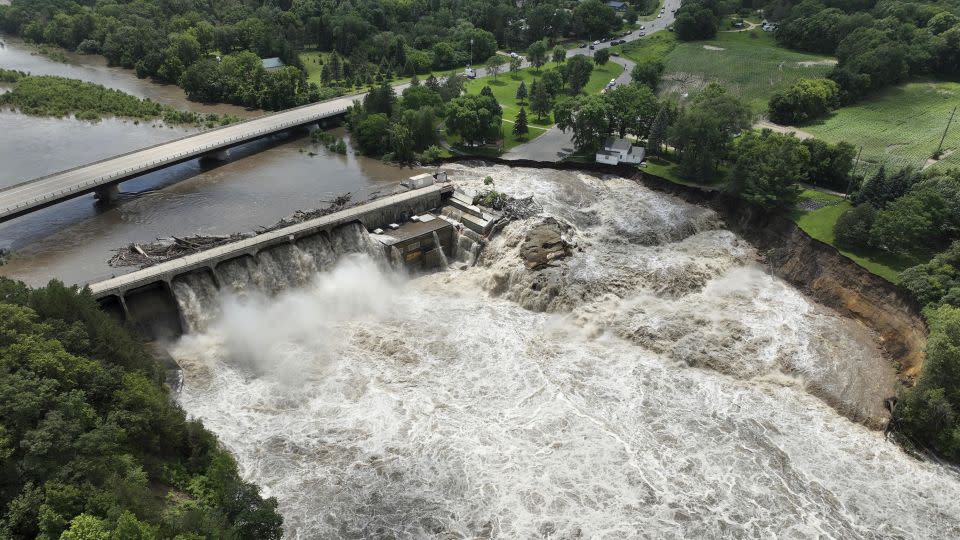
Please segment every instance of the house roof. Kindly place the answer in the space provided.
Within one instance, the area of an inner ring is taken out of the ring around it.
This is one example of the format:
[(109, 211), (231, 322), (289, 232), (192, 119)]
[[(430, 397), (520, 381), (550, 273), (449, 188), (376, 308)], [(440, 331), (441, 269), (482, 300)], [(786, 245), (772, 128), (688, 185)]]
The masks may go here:
[(278, 57), (274, 57), (270, 58), (266, 58), (262, 59), (262, 65), (266, 70), (275, 69), (285, 66), (284, 62)]
[(645, 152), (645, 148), (644, 148), (640, 146), (632, 146), (629, 151), (629, 154), (636, 155), (644, 156)]
[(604, 144), (604, 149), (611, 151), (628, 152), (631, 147), (631, 142), (625, 139), (620, 139), (608, 138)]
[(621, 1), (614, 0), (610, 0), (605, 3), (610, 7), (616, 9), (625, 9), (625, 2)]

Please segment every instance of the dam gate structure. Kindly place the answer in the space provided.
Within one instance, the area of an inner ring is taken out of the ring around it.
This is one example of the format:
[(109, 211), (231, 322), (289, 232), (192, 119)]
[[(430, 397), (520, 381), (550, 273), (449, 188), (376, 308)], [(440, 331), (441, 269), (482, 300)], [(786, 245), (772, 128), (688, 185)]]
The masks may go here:
[[(307, 284), (316, 272), (330, 269), (339, 257), (352, 253), (365, 253), (394, 262), (401, 253), (402, 265), (414, 271), (437, 267), (446, 262), (446, 254), (454, 254), (460, 238), (453, 221), (439, 216), (441, 207), (451, 199), (454, 189), (449, 183), (435, 183), (431, 177), (429, 185), (408, 190), (350, 208), (169, 261), (89, 285), (101, 308), (115, 317), (133, 324), (149, 339), (160, 341), (172, 340), (194, 329), (184, 312), (186, 304), (210, 302), (223, 292), (235, 292), (255, 288), (272, 295), (284, 289)], [(368, 236), (368, 230), (380, 233)]]

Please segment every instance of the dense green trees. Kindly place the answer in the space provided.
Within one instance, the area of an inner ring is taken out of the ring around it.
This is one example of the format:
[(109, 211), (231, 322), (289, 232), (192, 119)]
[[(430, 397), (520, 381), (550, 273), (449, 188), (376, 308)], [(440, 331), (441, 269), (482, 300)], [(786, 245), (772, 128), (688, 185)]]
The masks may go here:
[(578, 150), (592, 151), (600, 147), (605, 139), (611, 132), (610, 123), (610, 106), (607, 100), (602, 95), (584, 95), (559, 101), (554, 108), (554, 116), (557, 126), (562, 130), (571, 130), (574, 144)]
[(684, 41), (710, 39), (715, 37), (719, 24), (719, 3), (714, 0), (688, 0), (682, 3), (676, 14), (674, 25), (674, 30), (678, 38)]
[[(138, 75), (187, 86), (192, 99), (221, 100), (253, 107), (285, 107), (331, 96), (403, 75), (460, 68), (485, 61), (501, 47), (524, 48), (531, 43), (562, 38), (572, 33), (605, 36), (622, 25), (620, 18), (600, 0), (589, 0), (574, 7), (558, 0), (544, 0), (518, 5), (510, 0), (438, 0), (434, 2), (389, 2), (362, 0), (344, 3), (303, 0), (261, 4), (230, 0), (214, 3), (187, 4), (157, 0), (130, 3), (76, 2), (69, 0), (14, 0), (12, 6), (0, 6), (0, 29), (34, 41), (53, 43), (69, 49), (102, 54), (113, 64), (137, 70)], [(276, 76), (248, 65), (248, 79), (231, 80), (217, 69), (217, 62), (245, 52), (260, 58), (277, 56), (292, 70)], [(328, 54), (307, 60), (318, 69), (324, 89), (307, 84), (298, 51), (313, 47)]]
[(668, 141), (680, 152), (680, 175), (704, 183), (712, 182), (716, 177), (719, 161), (727, 157), (733, 138), (751, 125), (752, 115), (748, 107), (742, 101), (727, 93), (720, 85), (710, 84), (693, 99), (692, 104), (682, 111), (672, 124), (668, 132)]
[[(918, 251), (939, 250), (960, 237), (960, 172), (954, 171), (946, 174), (928, 173), (918, 174), (906, 168), (888, 176), (882, 169), (863, 185), (852, 200), (859, 206), (844, 213), (835, 228), (835, 235), (841, 239), (843, 247), (854, 248), (872, 247), (895, 255), (909, 255)], [(875, 210), (871, 213), (863, 209), (866, 204)]]
[(348, 114), (347, 123), (357, 147), (364, 155), (381, 156), (388, 160), (405, 163), (418, 160), (425, 161), (431, 160), (425, 154), (435, 155), (437, 149), (431, 149), (440, 141), (436, 129), (438, 118), (444, 114), (446, 96), (460, 95), (462, 80), (457, 76), (452, 75), (441, 81), (431, 77), (423, 84), (417, 83), (406, 88), (398, 100), (393, 86), (385, 82), (370, 90), (361, 102), (355, 101)]
[(731, 190), (745, 200), (769, 210), (780, 210), (792, 208), (796, 203), (801, 190), (798, 183), (806, 181), (808, 173), (809, 150), (795, 137), (764, 130), (760, 133), (748, 133), (741, 136), (736, 142), (734, 150), (735, 157), (731, 186)]
[(665, 70), (665, 66), (661, 60), (649, 60), (648, 61), (638, 62), (631, 71), (631, 77), (632, 81), (647, 85), (651, 90), (656, 91), (659, 85), (662, 76)]
[(144, 344), (99, 310), (91, 296), (53, 281), (44, 289), (31, 290), (16, 282), (0, 278), (0, 520), (0, 536), (7, 538), (281, 538), (281, 522), (274, 499), (262, 500), (256, 487), (239, 479), (236, 465), (198, 421), (189, 421), (160, 383), (161, 372)]
[(901, 82), (908, 76), (929, 73), (952, 75), (960, 73), (960, 24), (957, 20), (957, 3), (938, 5), (907, 2), (854, 3), (843, 5), (815, 0), (803, 0), (792, 7), (775, 34), (779, 42), (788, 47), (824, 54), (835, 54), (840, 62), (829, 77), (839, 85), (841, 101), (849, 103), (876, 89)]
[(603, 66), (609, 61), (610, 57), (610, 52), (608, 48), (596, 50), (593, 56), (594, 62), (597, 66)]
[(927, 345), (923, 371), (914, 388), (901, 392), (901, 397), (894, 414), (897, 427), (914, 441), (956, 462), (960, 461), (960, 305), (947, 303), (935, 307), (931, 305), (925, 311), (930, 331)]
[(585, 56), (577, 55), (572, 58), (560, 67), (560, 72), (571, 96), (576, 95), (580, 93), (589, 80), (594, 66), (592, 62)]
[(585, 0), (578, 3), (573, 10), (573, 30), (576, 35), (590, 39), (596, 39), (609, 36), (612, 31), (620, 27), (621, 20), (614, 10), (599, 0)]
[(641, 138), (648, 134), (652, 122), (659, 109), (660, 105), (652, 91), (644, 85), (638, 84), (619, 85), (605, 94), (604, 98), (610, 106), (609, 125), (612, 131), (622, 137), (628, 134)]
[(544, 39), (533, 43), (527, 48), (527, 58), (533, 67), (538, 70), (546, 63), (547, 59), (548, 44)]
[(771, 121), (782, 124), (792, 125), (801, 124), (826, 115), (833, 109), (839, 106), (839, 87), (836, 82), (828, 79), (801, 79), (785, 90), (775, 92), (769, 101), (768, 114)]
[(541, 120), (550, 113), (553, 103), (552, 98), (546, 86), (542, 80), (535, 80), (531, 83), (530, 98), (530, 106), (532, 111), (537, 114)]
[(97, 121), (103, 116), (113, 116), (143, 120), (160, 119), (170, 124), (191, 124), (208, 127), (229, 124), (237, 119), (230, 117), (222, 117), (215, 114), (200, 114), (176, 110), (174, 108), (91, 83), (54, 76), (30, 76), (23, 73), (7, 70), (0, 70), (0, 80), (16, 83), (10, 91), (0, 95), (0, 108), (16, 109), (26, 114), (38, 116), (66, 116), (73, 115), (82, 120)]
[(502, 113), (499, 105), (492, 96), (467, 94), (453, 99), (447, 106), (446, 121), (447, 132), (460, 136), (465, 143), (473, 145), (499, 139), (502, 121)]
[(810, 154), (808, 183), (843, 193), (848, 191), (850, 183), (850, 177), (855, 157), (855, 148), (847, 142), (841, 142), (833, 145), (819, 139), (811, 138), (802, 142)]

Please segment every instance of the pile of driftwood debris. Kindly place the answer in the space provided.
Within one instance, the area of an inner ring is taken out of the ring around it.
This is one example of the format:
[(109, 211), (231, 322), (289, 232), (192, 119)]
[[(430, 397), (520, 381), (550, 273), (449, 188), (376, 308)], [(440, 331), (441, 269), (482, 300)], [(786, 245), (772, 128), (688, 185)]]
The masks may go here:
[(118, 249), (109, 261), (110, 265), (116, 267), (133, 266), (146, 267), (175, 258), (199, 252), (242, 239), (253, 235), (232, 234), (212, 236), (197, 235), (186, 237), (159, 238), (154, 242), (139, 244), (133, 243), (123, 248)]
[(255, 232), (226, 235), (197, 235), (185, 237), (159, 238), (154, 242), (138, 244), (134, 243), (118, 249), (108, 262), (113, 267), (137, 266), (144, 268), (176, 258), (196, 253), (240, 240), (330, 214), (348, 208), (351, 198), (351, 193), (336, 196), (332, 201), (320, 201), (327, 203), (326, 207), (308, 211), (298, 211), (269, 227), (260, 228)]

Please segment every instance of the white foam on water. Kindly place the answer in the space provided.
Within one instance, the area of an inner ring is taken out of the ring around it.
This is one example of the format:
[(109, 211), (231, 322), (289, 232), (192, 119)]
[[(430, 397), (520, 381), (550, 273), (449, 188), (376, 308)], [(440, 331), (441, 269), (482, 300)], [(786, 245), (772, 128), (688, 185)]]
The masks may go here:
[[(496, 189), (515, 195), (534, 194), (547, 213), (572, 224), (579, 248), (557, 275), (572, 289), (571, 300), (544, 311), (527, 310), (510, 297), (526, 285), (514, 251), (527, 223), (511, 223), (472, 268), (405, 281), (365, 255), (350, 255), (306, 286), (271, 297), (254, 295), (224, 300), (221, 316), (208, 323), (206, 332), (185, 336), (171, 352), (185, 369), (181, 404), (216, 433), (238, 459), (244, 476), (278, 498), (289, 538), (660, 538), (720, 537), (941, 538), (960, 537), (960, 478), (948, 468), (911, 458), (878, 433), (848, 419), (807, 389), (835, 378), (844, 393), (890, 374), (868, 331), (816, 305), (756, 265), (752, 250), (705, 211), (624, 183), (566, 173), (498, 168), (454, 169), (455, 180), (469, 188), (493, 175)], [(617, 208), (654, 208), (662, 233), (616, 238), (631, 223), (614, 224)], [(500, 274), (513, 276), (505, 292), (492, 297), (490, 283)], [(851, 400), (879, 397), (866, 391)]]

